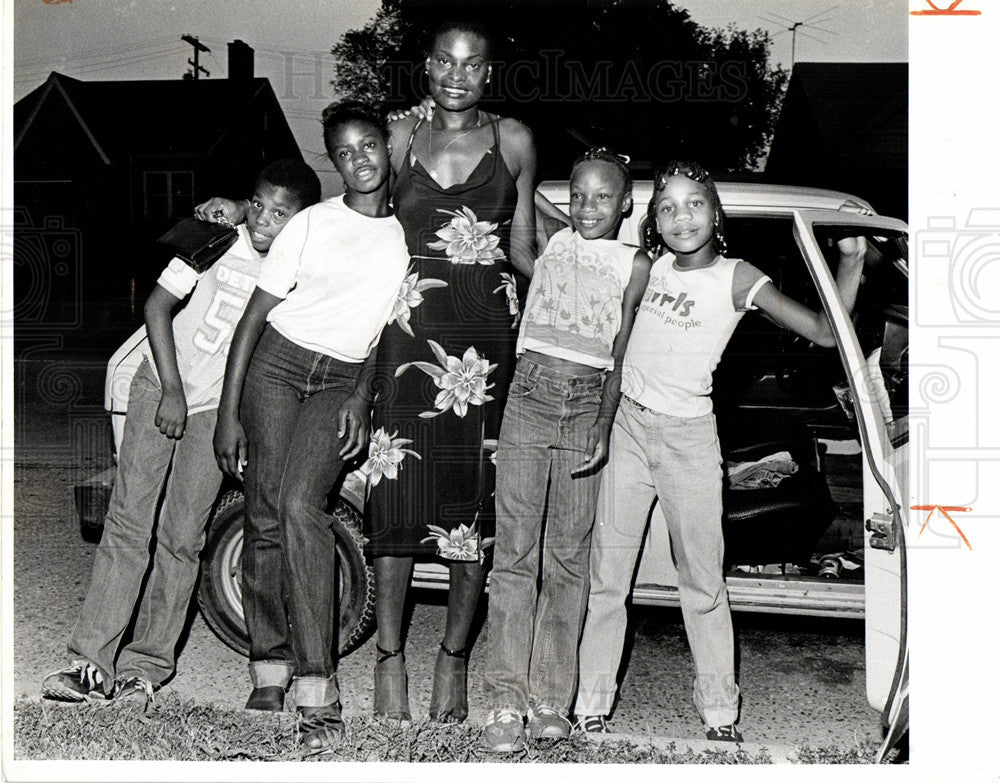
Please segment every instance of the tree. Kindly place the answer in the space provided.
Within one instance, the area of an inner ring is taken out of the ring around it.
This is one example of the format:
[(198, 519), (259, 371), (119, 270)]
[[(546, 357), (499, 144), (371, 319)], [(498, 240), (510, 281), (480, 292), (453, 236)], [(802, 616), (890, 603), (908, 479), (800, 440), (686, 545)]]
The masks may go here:
[(331, 83), (341, 95), (374, 104), (385, 104), (389, 91), (390, 62), (399, 61), (403, 39), (400, 0), (383, 0), (382, 6), (371, 21), (359, 30), (350, 30), (343, 34), (341, 41), (333, 47), (332, 52), (336, 59), (335, 76)]
[(771, 39), (763, 30), (708, 30), (694, 23), (687, 12), (666, 0), (482, 0), (458, 7), (454, 0), (384, 0), (381, 9), (365, 28), (348, 32), (333, 50), (338, 62), (334, 84), (342, 94), (404, 107), (423, 96), (423, 42), (440, 20), (456, 16), (485, 24), (500, 39), (487, 104), (491, 110), (523, 120), (536, 132), (541, 177), (566, 177), (571, 161), (589, 146), (603, 144), (630, 155), (637, 171), (649, 170), (658, 162), (676, 158), (696, 159), (715, 171), (751, 170), (765, 149), (776, 119), (787, 74), (769, 64)]

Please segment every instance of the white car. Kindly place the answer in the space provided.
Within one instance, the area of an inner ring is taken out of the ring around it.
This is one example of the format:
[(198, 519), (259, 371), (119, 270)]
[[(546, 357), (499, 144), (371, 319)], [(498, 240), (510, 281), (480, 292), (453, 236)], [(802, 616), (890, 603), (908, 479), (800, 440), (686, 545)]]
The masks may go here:
[[(755, 263), (786, 294), (815, 309), (825, 308), (838, 342), (835, 349), (818, 348), (752, 313), (743, 318), (716, 372), (714, 399), (729, 479), (725, 495), (726, 578), (733, 610), (864, 618), (866, 629), (866, 683), (868, 700), (895, 728), (906, 726), (906, 569), (903, 503), (907, 495), (907, 226), (903, 221), (877, 215), (865, 201), (845, 193), (810, 188), (722, 182), (717, 184), (724, 208), (729, 255)], [(209, 624), (227, 644), (245, 653), (247, 644), (240, 597), (240, 558), (242, 543), (242, 493), (238, 486), (225, 486), (214, 514), (204, 552), (199, 602)], [(373, 623), (373, 577), (363, 557), (360, 521), (365, 495), (364, 476), (357, 471), (348, 475), (330, 499), (339, 538), (341, 584), (340, 649), (347, 651), (364, 640)], [(677, 577), (662, 516), (655, 508), (635, 577), (632, 599), (636, 604), (678, 606)], [(131, 376), (141, 357), (144, 330), (140, 330), (115, 353), (109, 364), (104, 405), (112, 415), (116, 446), (120, 442)], [(845, 311), (836, 289), (837, 239), (847, 235), (866, 235), (870, 251), (854, 315)], [(82, 521), (92, 529), (101, 525), (112, 471), (76, 489)], [(622, 224), (620, 239), (641, 246), (652, 182), (634, 182), (634, 209)], [(441, 562), (417, 562), (413, 577), (414, 586), (446, 589), (449, 571)], [(568, 182), (549, 181), (538, 188), (555, 205), (568, 210)]]

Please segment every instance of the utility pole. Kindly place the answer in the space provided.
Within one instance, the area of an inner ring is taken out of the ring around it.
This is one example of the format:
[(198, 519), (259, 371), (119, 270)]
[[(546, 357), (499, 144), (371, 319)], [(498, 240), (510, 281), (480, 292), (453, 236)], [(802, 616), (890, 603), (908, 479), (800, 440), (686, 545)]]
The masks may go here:
[(194, 46), (194, 60), (188, 59), (188, 64), (192, 66), (192, 70), (185, 73), (184, 78), (187, 79), (199, 80), (199, 73), (204, 73), (206, 77), (210, 76), (210, 72), (199, 64), (199, 56), (200, 52), (209, 53), (211, 50), (206, 46), (200, 43), (199, 39), (195, 36), (187, 35), (182, 35), (182, 41)]

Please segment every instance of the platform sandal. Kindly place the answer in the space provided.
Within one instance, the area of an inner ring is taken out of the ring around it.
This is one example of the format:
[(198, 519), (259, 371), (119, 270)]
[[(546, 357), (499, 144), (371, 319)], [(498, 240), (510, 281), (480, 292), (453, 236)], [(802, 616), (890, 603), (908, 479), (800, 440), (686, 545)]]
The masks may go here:
[(433, 721), (446, 724), (459, 723), (468, 716), (467, 682), (467, 652), (465, 648), (455, 651), (449, 649), (442, 642), (438, 653), (434, 673), (432, 693), (428, 717)]
[(376, 650), (379, 656), (374, 667), (374, 713), (375, 717), (401, 724), (411, 722), (411, 716), (408, 699), (408, 681), (405, 663), (405, 657), (401, 647), (391, 651), (385, 650), (376, 644)]

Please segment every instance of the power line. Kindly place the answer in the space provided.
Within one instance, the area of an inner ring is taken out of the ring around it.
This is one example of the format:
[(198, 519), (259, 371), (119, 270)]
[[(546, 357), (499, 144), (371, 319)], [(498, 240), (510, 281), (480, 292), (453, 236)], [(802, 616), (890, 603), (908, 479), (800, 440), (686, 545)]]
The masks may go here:
[(118, 58), (102, 63), (96, 63), (80, 66), (50, 68), (24, 74), (19, 72), (14, 78), (14, 82), (22, 82), (32, 80), (43, 80), (54, 70), (59, 70), (69, 76), (78, 75), (85, 75), (111, 69), (117, 69), (170, 57), (175, 57), (183, 52), (184, 48), (177, 46), (163, 52), (143, 55)]
[[(60, 55), (56, 60), (50, 57), (19, 58), (15, 56), (15, 67), (31, 68), (33, 66), (64, 60), (82, 60), (99, 58), (106, 56), (107, 52), (100, 50), (96, 51), (92, 48), (85, 51), (71, 52)], [(118, 50), (138, 50), (146, 48), (160, 48), (166, 43), (175, 41), (174, 36), (163, 36), (165, 37), (144, 41), (118, 45)]]
[(30, 68), (15, 68), (19, 75), (25, 72), (43, 73), (63, 67), (74, 67), (80, 69), (100, 68), (114, 63), (139, 60), (172, 52), (183, 51), (182, 45), (176, 43), (169, 46), (142, 52), (124, 53), (110, 57), (102, 62), (84, 62), (76, 64), (51, 61), (43, 65), (34, 66)]
[(791, 65), (794, 66), (795, 58), (795, 51), (797, 35), (801, 35), (824, 44), (828, 43), (821, 38), (806, 32), (805, 28), (833, 35), (839, 35), (834, 31), (818, 27), (819, 23), (830, 21), (834, 18), (817, 19), (837, 9), (841, 5), (836, 5), (800, 21), (796, 21), (772, 12), (764, 12), (773, 18), (757, 17), (769, 24), (788, 25), (780, 35), (786, 32), (792, 32)]

